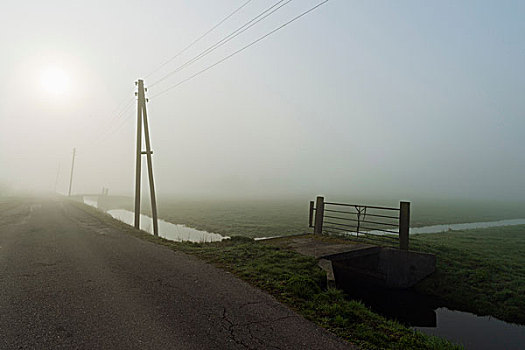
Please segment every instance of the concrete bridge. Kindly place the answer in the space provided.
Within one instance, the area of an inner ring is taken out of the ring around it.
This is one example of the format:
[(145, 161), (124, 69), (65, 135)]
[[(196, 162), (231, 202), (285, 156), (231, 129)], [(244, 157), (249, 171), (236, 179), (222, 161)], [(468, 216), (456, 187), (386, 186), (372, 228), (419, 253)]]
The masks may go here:
[(350, 277), (357, 282), (389, 288), (407, 288), (414, 285), (435, 271), (436, 257), (432, 254), (362, 243), (358, 243), (346, 240), (325, 236), (311, 235), (305, 235), (275, 238), (265, 241), (269, 244), (291, 249), (301, 254), (318, 259), (320, 267), (327, 272), (327, 284), (337, 284), (338, 276)]

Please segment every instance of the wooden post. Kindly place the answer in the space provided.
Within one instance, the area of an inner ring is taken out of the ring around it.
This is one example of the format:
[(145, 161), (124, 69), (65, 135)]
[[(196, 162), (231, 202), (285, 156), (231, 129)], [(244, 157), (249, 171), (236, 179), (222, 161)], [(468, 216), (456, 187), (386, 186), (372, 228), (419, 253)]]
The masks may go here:
[(144, 99), (143, 110), (144, 134), (145, 138), (146, 152), (148, 171), (151, 204), (153, 225), (153, 232), (155, 236), (158, 236), (158, 227), (157, 212), (156, 197), (154, 185), (153, 171), (152, 162), (152, 154), (150, 142), (149, 130), (147, 116), (146, 104)]
[(401, 201), (400, 204), (399, 227), (399, 233), (400, 249), (405, 250), (409, 250), (409, 238), (410, 216), (410, 202), (405, 202)]
[(323, 227), (324, 209), (324, 197), (318, 196), (316, 199), (315, 217), (314, 230), (314, 234), (322, 234)]
[(70, 180), (69, 185), (68, 196), (71, 196), (72, 189), (72, 185), (74, 169), (75, 158), (76, 152), (76, 148), (73, 148), (72, 163), (71, 167)]
[(135, 194), (135, 203), (134, 222), (134, 226), (136, 229), (140, 229), (140, 213), (141, 181), (141, 159), (142, 137), (142, 115), (143, 107), (142, 109), (143, 102), (145, 98), (144, 93), (144, 86), (142, 80), (138, 80), (137, 105), (137, 123), (136, 146), (136, 159)]
[(314, 201), (310, 201), (309, 208), (309, 226), (310, 228), (314, 227), (313, 224), (314, 206)]

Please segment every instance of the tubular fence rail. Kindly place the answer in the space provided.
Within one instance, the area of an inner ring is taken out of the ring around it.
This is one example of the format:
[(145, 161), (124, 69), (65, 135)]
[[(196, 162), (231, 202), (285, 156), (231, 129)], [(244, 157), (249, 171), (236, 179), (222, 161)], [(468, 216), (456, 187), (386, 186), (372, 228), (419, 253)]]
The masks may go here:
[(408, 250), (409, 238), (410, 202), (400, 202), (399, 208), (329, 202), (325, 202), (324, 197), (317, 197), (316, 202), (310, 201), (309, 222), (309, 226), (314, 228), (314, 234), (342, 235), (348, 238), (367, 241), (382, 245), (399, 246), (400, 249)]

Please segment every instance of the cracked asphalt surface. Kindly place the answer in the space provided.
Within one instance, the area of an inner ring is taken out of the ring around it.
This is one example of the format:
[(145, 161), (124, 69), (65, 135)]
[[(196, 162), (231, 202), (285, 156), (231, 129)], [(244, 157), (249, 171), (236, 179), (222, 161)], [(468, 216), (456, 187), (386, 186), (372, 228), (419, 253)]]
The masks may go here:
[(64, 200), (49, 199), (19, 201), (2, 205), (0, 215), (0, 349), (276, 349), (347, 349), (351, 346), (293, 312), (270, 296), (226, 272), (188, 255), (128, 235)]

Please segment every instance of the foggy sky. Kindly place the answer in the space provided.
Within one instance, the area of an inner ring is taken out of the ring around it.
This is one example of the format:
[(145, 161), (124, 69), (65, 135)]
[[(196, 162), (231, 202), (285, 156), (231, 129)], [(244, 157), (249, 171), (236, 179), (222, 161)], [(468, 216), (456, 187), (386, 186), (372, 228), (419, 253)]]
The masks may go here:
[[(201, 196), (280, 196), (326, 194), (367, 195), (485, 198), (521, 200), (525, 197), (525, 29), (523, 1), (364, 1), (332, 0), (324, 6), (240, 54), (164, 95), (151, 99), (148, 105), (157, 191), (162, 195)], [(4, 1), (0, 17), (0, 73), (3, 83), (0, 89), (0, 182), (16, 189), (54, 190), (58, 168), (57, 191), (67, 192), (72, 148), (77, 148), (73, 193), (98, 193), (104, 185), (114, 194), (132, 194), (134, 188), (135, 106), (115, 120), (114, 116), (133, 95), (135, 83), (245, 2), (240, 0), (162, 1)], [(317, 3), (310, 0), (295, 0), (272, 16), (187, 69), (148, 90), (150, 97), (222, 58)], [(211, 45), (275, 2), (266, 0), (255, 0), (181, 57), (144, 81), (146, 86)], [(39, 80), (41, 72), (49, 66), (62, 68), (71, 78), (67, 93), (56, 97), (42, 90)]]

